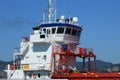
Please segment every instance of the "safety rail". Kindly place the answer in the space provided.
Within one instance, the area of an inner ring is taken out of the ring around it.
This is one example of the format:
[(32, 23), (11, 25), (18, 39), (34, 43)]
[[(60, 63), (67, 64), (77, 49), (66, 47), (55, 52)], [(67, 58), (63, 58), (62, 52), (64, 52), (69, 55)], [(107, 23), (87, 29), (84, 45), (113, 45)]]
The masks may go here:
[(11, 71), (8, 76), (8, 79), (10, 79), (13, 75), (16, 70), (11, 70)]
[(92, 50), (93, 49), (87, 48), (76, 47), (71, 50), (71, 49), (64, 50), (61, 46), (54, 46), (53, 48), (53, 52), (56, 53), (66, 52), (67, 50), (71, 52), (69, 53), (74, 53), (75, 55), (79, 55), (84, 56), (82, 55), (87, 56), (91, 56), (92, 57), (93, 56), (94, 58), (95, 55)]
[(63, 52), (63, 50), (60, 46), (57, 46), (53, 47), (53, 52)]

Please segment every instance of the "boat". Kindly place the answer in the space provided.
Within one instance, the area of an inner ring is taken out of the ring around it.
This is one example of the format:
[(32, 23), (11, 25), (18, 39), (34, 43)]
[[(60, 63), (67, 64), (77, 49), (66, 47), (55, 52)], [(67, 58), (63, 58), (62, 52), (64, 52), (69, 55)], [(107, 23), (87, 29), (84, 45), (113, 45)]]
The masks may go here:
[[(82, 29), (82, 26), (79, 25), (79, 22), (77, 17), (69, 17), (67, 18), (63, 15), (62, 14), (60, 18), (56, 18), (56, 14), (55, 1), (53, 0), (48, 0), (49, 4), (48, 2), (49, 8), (48, 13), (46, 13), (46, 10), (43, 11), (43, 20), (40, 24), (35, 27), (33, 27), (33, 32), (28, 36), (30, 37), (23, 37), (21, 42), (20, 45), (20, 49), (16, 49), (14, 54), (14, 60), (13, 64), (9, 64), (7, 67), (7, 80), (53, 80), (61, 79), (66, 80), (120, 80), (120, 73), (100, 73), (96, 72), (96, 56), (93, 52), (93, 50), (89, 48), (85, 48), (79, 47), (80, 43), (80, 37)], [(83, 61), (83, 65), (82, 70), (79, 71), (76, 66), (76, 58), (81, 58)], [(85, 68), (86, 64), (85, 66), (86, 58), (88, 62), (88, 66), (87, 71)], [(92, 65), (91, 64), (91, 58), (95, 59), (93, 60), (94, 64)], [(92, 70), (91, 71), (91, 66), (94, 66), (94, 69)]]

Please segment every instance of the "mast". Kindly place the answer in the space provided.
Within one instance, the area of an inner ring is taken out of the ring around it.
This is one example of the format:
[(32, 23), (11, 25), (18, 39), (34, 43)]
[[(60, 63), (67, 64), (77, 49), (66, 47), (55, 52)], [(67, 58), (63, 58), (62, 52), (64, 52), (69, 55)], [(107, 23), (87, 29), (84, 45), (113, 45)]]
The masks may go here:
[(55, 22), (56, 18), (56, 13), (55, 4), (55, 0), (47, 0), (49, 1), (48, 8), (49, 6), (49, 11), (48, 15), (49, 23), (54, 22)]

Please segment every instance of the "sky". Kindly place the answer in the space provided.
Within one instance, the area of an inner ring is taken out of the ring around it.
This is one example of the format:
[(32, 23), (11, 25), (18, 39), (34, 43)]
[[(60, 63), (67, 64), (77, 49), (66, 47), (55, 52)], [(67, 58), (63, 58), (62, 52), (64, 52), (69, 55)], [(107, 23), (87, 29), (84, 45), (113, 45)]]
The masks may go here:
[[(70, 17), (68, 16), (74, 17), (74, 16), (79, 18), (79, 25), (82, 25), (83, 30), (81, 35), (80, 42), (80, 47), (87, 48), (92, 48), (97, 57), (97, 59), (109, 62), (116, 63), (120, 63), (120, 0), (57, 0), (56, 2), (57, 14), (57, 18), (60, 18), (61, 15), (64, 15), (66, 17)], [(21, 38), (25, 36), (29, 36), (32, 32), (32, 28), (39, 24), (42, 19), (42, 10), (47, 9), (48, 9), (48, 0), (0, 0), (0, 60), (7, 61), (9, 61), (13, 59), (13, 57), (14, 49), (20, 47)]]

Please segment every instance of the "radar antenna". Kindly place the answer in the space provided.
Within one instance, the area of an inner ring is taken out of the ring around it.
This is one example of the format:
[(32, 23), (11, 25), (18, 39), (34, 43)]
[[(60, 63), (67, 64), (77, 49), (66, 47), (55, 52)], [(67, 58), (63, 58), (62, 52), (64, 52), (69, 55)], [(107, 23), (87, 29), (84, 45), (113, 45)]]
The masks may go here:
[(54, 22), (55, 22), (56, 18), (56, 13), (55, 4), (55, 0), (49, 0), (49, 5), (48, 3), (49, 11), (48, 15), (49, 23)]

